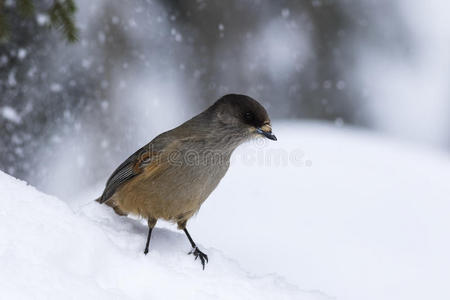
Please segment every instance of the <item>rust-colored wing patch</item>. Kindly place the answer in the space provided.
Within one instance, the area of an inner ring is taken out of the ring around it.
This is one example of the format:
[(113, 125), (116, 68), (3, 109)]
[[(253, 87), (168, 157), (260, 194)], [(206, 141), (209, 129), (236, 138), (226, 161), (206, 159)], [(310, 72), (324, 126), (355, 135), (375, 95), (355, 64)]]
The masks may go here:
[(120, 187), (131, 179), (135, 177), (143, 172), (143, 168), (150, 163), (151, 159), (151, 153), (148, 149), (148, 144), (137, 151), (121, 164), (113, 173), (108, 180), (104, 191), (101, 197), (99, 202), (103, 203), (112, 197), (119, 187)]

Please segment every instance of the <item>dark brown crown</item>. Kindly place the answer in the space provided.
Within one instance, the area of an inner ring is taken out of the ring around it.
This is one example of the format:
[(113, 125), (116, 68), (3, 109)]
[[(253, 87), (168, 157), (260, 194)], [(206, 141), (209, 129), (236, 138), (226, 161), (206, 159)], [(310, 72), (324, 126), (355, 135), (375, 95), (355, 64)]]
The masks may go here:
[(237, 94), (229, 94), (220, 98), (213, 106), (219, 108), (223, 111), (232, 115), (246, 124), (258, 128), (266, 124), (270, 123), (270, 120), (266, 110), (261, 104), (249, 96)]

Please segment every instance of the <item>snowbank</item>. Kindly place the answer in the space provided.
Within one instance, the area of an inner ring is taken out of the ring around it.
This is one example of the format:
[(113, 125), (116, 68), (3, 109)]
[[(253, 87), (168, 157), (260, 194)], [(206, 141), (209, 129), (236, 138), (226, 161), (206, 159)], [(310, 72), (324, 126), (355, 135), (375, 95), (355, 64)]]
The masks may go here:
[[(186, 254), (190, 249), (186, 238), (172, 226), (159, 222), (152, 238), (151, 252), (146, 258), (142, 253), (147, 228), (140, 222), (115, 216), (110, 209), (91, 202), (101, 192), (104, 182), (74, 199), (65, 199), (67, 203), (40, 193), (34, 189), (0, 172), (0, 292), (13, 298), (64, 298), (195, 299), (323, 299), (323, 294), (305, 292), (295, 287), (320, 291), (343, 300), (450, 299), (449, 279), (450, 275), (450, 160), (448, 154), (403, 143), (363, 131), (311, 123), (273, 123), (279, 141), (260, 144), (250, 143), (241, 147), (235, 154), (229, 172), (188, 226), (194, 238), (209, 255), (210, 261), (204, 273), (196, 260)], [(255, 276), (270, 273), (279, 275)]]
[[(339, 128), (315, 123), (275, 122), (273, 127), (279, 141), (260, 145), (251, 143), (238, 150), (228, 173), (216, 190), (202, 207), (197, 217), (190, 222), (190, 230), (196, 234), (197, 239), (223, 251), (235, 259), (246, 269), (256, 273), (273, 272), (280, 274), (298, 286), (320, 290), (339, 299), (351, 300), (450, 299), (450, 158), (448, 154), (391, 139), (362, 130)], [(289, 160), (290, 155), (298, 160)]]
[(137, 221), (114, 216), (110, 209), (93, 203), (84, 207), (81, 211), (75, 213), (68, 205), (56, 198), (44, 194), (20, 181), (0, 172), (0, 292), (3, 299), (263, 299), (326, 299), (318, 293), (303, 292), (276, 275), (257, 277), (246, 273), (233, 261), (225, 257), (217, 250), (202, 247), (209, 254), (210, 262), (204, 272), (199, 263), (191, 256), (186, 254), (189, 250), (189, 244), (183, 235), (166, 229), (155, 229), (152, 239), (151, 252), (145, 257), (142, 250), (145, 241), (146, 227)]

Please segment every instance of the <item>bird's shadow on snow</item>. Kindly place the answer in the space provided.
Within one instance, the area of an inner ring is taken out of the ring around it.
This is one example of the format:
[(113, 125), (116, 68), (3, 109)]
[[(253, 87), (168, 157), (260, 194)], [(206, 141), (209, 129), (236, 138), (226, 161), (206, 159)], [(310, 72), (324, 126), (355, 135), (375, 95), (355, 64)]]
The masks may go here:
[[(144, 248), (148, 233), (148, 226), (144, 220), (126, 216), (120, 216), (115, 214), (113, 210), (105, 205), (100, 205), (96, 202), (82, 207), (77, 214), (83, 215), (92, 221), (98, 224), (111, 240), (122, 248), (128, 248), (142, 253)], [(182, 252), (186, 253), (191, 249), (188, 241), (184, 234), (168, 229), (155, 227), (152, 232), (150, 244), (150, 252), (156, 252), (168, 254), (178, 253)]]
[[(181, 250), (183, 250), (189, 246), (187, 238), (181, 233), (175, 232), (171, 230), (165, 228), (161, 228), (155, 227), (152, 231), (151, 241), (150, 246), (150, 250), (161, 251), (178, 252)], [(135, 234), (142, 238), (142, 247), (143, 249), (148, 233), (148, 226), (137, 220), (125, 217), (121, 217), (125, 219), (124, 222), (129, 222), (133, 234)]]

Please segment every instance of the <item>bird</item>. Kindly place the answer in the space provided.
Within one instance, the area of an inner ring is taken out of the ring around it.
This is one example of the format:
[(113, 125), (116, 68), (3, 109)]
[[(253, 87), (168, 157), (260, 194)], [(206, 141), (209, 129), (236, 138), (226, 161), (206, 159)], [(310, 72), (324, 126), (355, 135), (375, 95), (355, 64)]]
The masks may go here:
[(257, 101), (249, 96), (238, 94), (228, 94), (219, 99), (207, 109), (175, 128), (160, 134), (125, 160), (111, 175), (102, 194), (96, 201), (109, 206), (119, 215), (124, 216), (130, 214), (139, 216), (147, 221), (148, 231), (144, 254), (148, 253), (152, 231), (159, 218), (177, 224), (178, 230), (183, 230), (190, 243), (192, 249), (189, 253), (200, 259), (204, 271), (208, 256), (199, 249), (187, 229), (187, 221), (198, 212), (202, 204), (217, 186), (228, 170), (232, 153), (242, 143), (260, 137), (276, 141), (276, 137), (272, 132), (271, 122), (265, 108)]

